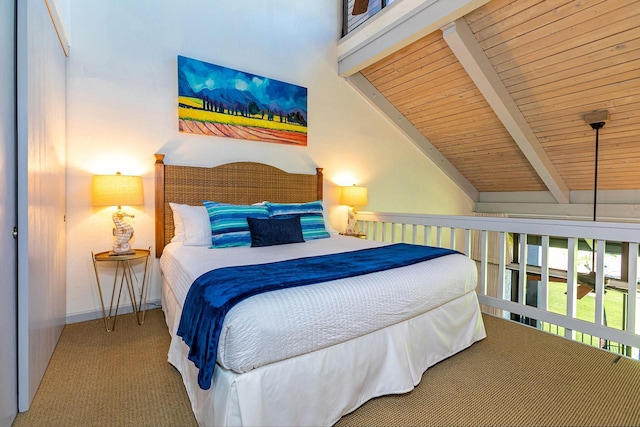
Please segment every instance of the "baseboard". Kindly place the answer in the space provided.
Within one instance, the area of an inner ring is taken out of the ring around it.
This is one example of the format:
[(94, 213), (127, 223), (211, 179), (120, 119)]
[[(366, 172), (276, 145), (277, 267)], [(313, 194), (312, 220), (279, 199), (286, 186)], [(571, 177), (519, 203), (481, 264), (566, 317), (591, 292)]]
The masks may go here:
[[(101, 309), (90, 311), (91, 312), (78, 313), (66, 316), (66, 324), (69, 324), (87, 321), (99, 319), (103, 319), (103, 314)], [(161, 307), (161, 299), (156, 299), (147, 301), (147, 310), (153, 309)], [(118, 309), (118, 315), (126, 314), (134, 312), (130, 304), (126, 304)]]

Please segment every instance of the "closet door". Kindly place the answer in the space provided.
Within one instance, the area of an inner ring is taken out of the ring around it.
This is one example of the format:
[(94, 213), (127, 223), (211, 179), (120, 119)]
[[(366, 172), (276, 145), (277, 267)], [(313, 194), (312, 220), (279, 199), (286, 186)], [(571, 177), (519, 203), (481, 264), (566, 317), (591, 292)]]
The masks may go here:
[(65, 181), (66, 157), (66, 56), (59, 39), (51, 13), (54, 9), (52, 0), (39, 0), (29, 1), (17, 0), (17, 155), (18, 284), (18, 410), (22, 412), (28, 410), (49, 362), (64, 326), (66, 313), (66, 259), (65, 218), (66, 196)]
[(0, 273), (0, 343), (0, 416), (0, 426), (10, 426), (17, 412), (17, 305), (16, 301), (17, 285), (17, 272), (16, 261), (17, 242), (13, 236), (13, 229), (16, 224), (16, 122), (15, 99), (15, 0), (0, 0), (0, 63), (0, 91), (3, 95), (0, 99)]

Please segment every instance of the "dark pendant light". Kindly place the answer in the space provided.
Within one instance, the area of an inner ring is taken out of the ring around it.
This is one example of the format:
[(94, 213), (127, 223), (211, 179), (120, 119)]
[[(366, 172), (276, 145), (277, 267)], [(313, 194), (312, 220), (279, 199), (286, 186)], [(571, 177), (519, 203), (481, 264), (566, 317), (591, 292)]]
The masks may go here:
[[(592, 129), (596, 131), (595, 150), (594, 173), (593, 202), (593, 221), (597, 221), (597, 200), (598, 178), (599, 143), (599, 130), (603, 128), (609, 117), (607, 110), (600, 110), (585, 114), (584, 117), (585, 122), (590, 125)], [(592, 264), (590, 274), (578, 274), (578, 281), (594, 289), (595, 289), (595, 263), (596, 243), (594, 239), (592, 250)]]
[(598, 176), (599, 144), (599, 130), (603, 128), (606, 122), (609, 118), (608, 110), (600, 110), (588, 113), (584, 115), (584, 121), (588, 124), (596, 131), (595, 150), (594, 175), (594, 185), (593, 190), (594, 194), (593, 199), (593, 221), (597, 221), (597, 198)]
[(593, 221), (596, 221), (597, 217), (596, 213), (597, 205), (598, 166), (599, 137), (599, 130), (604, 127), (605, 123), (603, 120), (599, 122), (594, 122), (589, 125), (596, 131), (595, 150), (595, 155), (594, 178), (594, 184), (593, 209)]

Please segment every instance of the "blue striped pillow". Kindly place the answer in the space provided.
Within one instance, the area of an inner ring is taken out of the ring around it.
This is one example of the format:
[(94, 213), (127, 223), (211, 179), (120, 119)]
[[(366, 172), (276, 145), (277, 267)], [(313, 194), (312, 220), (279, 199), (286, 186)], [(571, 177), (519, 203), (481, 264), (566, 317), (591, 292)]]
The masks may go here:
[(251, 246), (251, 236), (248, 223), (246, 218), (260, 218), (264, 219), (269, 218), (268, 208), (264, 205), (235, 205), (218, 203), (204, 200), (203, 203), (208, 213), (211, 225), (212, 247), (219, 248), (243, 246)]
[(269, 212), (269, 216), (273, 218), (278, 217), (294, 215), (299, 215), (304, 241), (331, 237), (326, 230), (323, 215), (323, 208), (321, 200), (307, 203), (266, 203)]

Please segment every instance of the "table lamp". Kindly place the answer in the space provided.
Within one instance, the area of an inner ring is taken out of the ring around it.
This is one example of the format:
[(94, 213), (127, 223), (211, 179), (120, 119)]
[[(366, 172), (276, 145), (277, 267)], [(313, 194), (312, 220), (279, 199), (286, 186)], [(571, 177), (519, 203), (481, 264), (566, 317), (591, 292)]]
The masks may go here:
[(124, 220), (125, 217), (134, 217), (134, 215), (123, 212), (122, 205), (128, 206), (143, 205), (144, 203), (142, 180), (140, 176), (134, 176), (122, 175), (119, 171), (114, 175), (94, 175), (92, 181), (92, 206), (117, 206), (117, 210), (111, 215), (115, 226), (113, 230), (113, 234), (116, 238), (113, 244), (113, 248), (109, 255), (123, 255), (135, 253), (131, 248), (129, 241), (134, 233), (133, 227)]
[(355, 206), (365, 206), (367, 203), (367, 188), (354, 185), (350, 186), (342, 187), (341, 204), (349, 206), (347, 227), (345, 233), (346, 234), (357, 234), (357, 223), (355, 217), (356, 213)]

